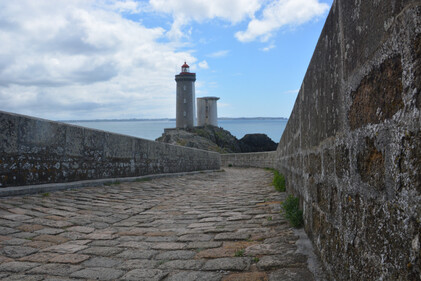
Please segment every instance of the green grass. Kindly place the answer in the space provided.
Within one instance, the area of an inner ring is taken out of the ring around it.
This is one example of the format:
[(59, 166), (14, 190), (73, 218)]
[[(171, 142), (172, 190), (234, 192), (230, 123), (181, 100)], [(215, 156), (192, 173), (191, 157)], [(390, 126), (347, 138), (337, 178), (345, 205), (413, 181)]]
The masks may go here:
[(145, 182), (150, 181), (153, 179), (151, 178), (139, 178), (134, 181), (136, 182)]
[(46, 192), (47, 193), (43, 193), (42, 196), (45, 197), (49, 197), (50, 195), (50, 193)]
[(292, 195), (289, 195), (286, 199), (282, 205), (283, 211), (284, 209), (286, 219), (289, 221), (292, 226), (296, 228), (300, 228), (304, 223), (302, 210), (299, 209), (299, 198)]
[(280, 192), (284, 192), (286, 191), (286, 187), (285, 178), (283, 174), (279, 173), (280, 172), (275, 169), (271, 168), (265, 168), (265, 170), (270, 171), (272, 172), (274, 176), (273, 179), (272, 183), (276, 190)]
[(272, 221), (274, 219), (270, 216), (266, 218), (268, 222), (269, 221)]
[(254, 257), (253, 260), (253, 262), (258, 263), (260, 259), (258, 257)]
[(238, 249), (235, 253), (235, 257), (243, 257), (245, 252), (245, 250), (243, 249), (239, 250)]

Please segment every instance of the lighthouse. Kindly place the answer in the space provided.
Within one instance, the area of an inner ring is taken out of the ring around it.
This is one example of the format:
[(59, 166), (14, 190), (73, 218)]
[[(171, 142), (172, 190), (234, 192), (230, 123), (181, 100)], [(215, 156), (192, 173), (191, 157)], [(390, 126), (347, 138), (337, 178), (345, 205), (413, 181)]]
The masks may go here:
[(196, 74), (189, 71), (189, 65), (185, 62), (181, 67), (181, 72), (177, 75), (175, 75), (175, 80), (177, 84), (176, 89), (176, 128), (184, 129), (189, 128), (193, 128), (196, 124), (195, 88)]

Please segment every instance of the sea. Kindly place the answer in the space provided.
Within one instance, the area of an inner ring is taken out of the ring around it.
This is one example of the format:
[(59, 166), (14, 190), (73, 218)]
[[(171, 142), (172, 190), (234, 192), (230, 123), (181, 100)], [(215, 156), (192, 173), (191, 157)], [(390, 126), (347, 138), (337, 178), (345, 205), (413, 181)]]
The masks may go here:
[[(64, 121), (65, 123), (116, 133), (137, 137), (150, 140), (154, 140), (162, 135), (165, 128), (175, 128), (175, 120), (169, 119), (163, 120), (106, 120), (84, 121)], [(275, 142), (279, 142), (288, 120), (284, 118), (258, 118), (254, 119), (237, 118), (233, 119), (224, 119), (218, 120), (218, 126), (226, 130), (239, 139), (240, 139), (247, 134), (262, 133), (267, 135)]]

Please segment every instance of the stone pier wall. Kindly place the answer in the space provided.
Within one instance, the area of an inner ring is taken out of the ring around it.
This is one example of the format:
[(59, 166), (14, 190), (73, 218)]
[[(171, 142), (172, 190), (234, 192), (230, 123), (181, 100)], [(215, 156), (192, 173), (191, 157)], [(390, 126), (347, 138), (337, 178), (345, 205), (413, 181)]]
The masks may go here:
[(276, 168), (276, 161), (277, 151), (272, 152), (268, 152), (246, 153), (239, 153), (221, 154), (221, 165), (226, 167), (230, 166), (235, 167), (245, 167), (268, 168)]
[(220, 168), (220, 155), (216, 153), (182, 147), (96, 130), (9, 113), (0, 111), (0, 187), (62, 182), (121, 177), (131, 177), (156, 174), (186, 172), (204, 170), (214, 170)]
[(400, 0), (366, 1), (335, 0), (329, 14), (302, 85), (292, 113), (277, 150), (277, 167), (286, 177), (288, 191), (300, 196), (305, 218), (305, 228), (312, 240), (332, 280), (421, 280), (420, 268), (421, 198), (421, 32), (421, 1)]

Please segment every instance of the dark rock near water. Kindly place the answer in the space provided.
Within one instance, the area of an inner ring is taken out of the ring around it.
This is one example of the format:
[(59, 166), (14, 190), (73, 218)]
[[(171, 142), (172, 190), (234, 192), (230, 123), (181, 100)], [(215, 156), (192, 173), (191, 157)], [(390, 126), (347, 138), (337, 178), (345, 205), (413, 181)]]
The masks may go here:
[(218, 127), (212, 126), (205, 126), (203, 127), (197, 127), (190, 129), (166, 129), (162, 136), (155, 140), (162, 142), (205, 150), (214, 151), (221, 153), (259, 152), (276, 150), (277, 144), (272, 141), (266, 134), (251, 134), (244, 136), (240, 141), (228, 131)]
[(277, 146), (277, 143), (276, 143), (265, 134), (247, 134), (247, 135), (240, 139), (241, 147), (242, 152), (257, 152), (272, 151), (276, 150)]

